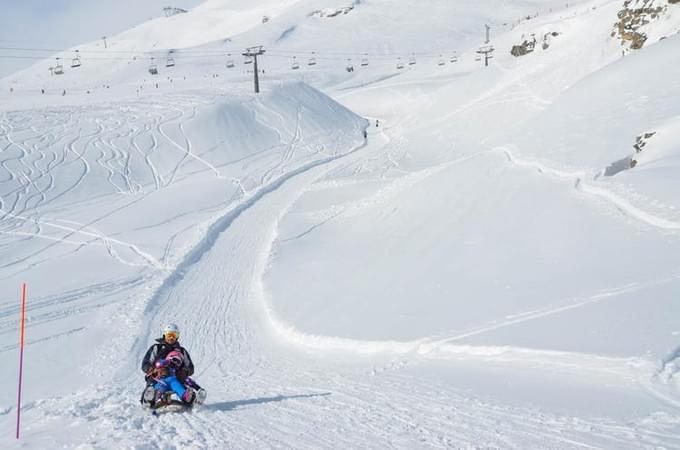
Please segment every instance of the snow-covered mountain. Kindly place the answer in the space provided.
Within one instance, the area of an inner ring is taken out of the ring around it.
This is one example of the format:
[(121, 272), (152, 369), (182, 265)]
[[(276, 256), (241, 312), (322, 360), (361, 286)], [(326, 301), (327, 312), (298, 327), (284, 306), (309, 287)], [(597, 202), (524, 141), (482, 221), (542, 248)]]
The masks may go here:
[[(680, 329), (677, 325), (680, 264), (680, 6), (675, 0), (477, 1), (208, 0), (190, 11), (151, 20), (116, 36), (68, 49), (26, 49), (37, 61), (32, 67), (0, 80), (0, 330), (4, 338), (0, 422), (2, 448), (680, 448)], [(152, 416), (137, 404), (143, 386), (140, 359), (166, 322), (177, 322), (197, 368), (196, 378), (210, 393), (206, 404), (190, 413)], [(21, 440), (15, 440), (20, 283), (28, 283)], [(242, 56), (252, 46), (263, 46), (258, 61), (260, 94), (253, 93), (253, 65)]]

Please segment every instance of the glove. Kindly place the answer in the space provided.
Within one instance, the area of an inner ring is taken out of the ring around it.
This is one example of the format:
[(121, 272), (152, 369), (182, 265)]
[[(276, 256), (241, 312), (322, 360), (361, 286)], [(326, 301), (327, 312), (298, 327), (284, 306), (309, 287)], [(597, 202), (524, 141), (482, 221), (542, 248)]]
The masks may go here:
[(170, 366), (170, 361), (169, 361), (165, 359), (160, 359), (155, 363), (155, 367), (156, 369), (160, 369), (165, 368)]
[(151, 367), (147, 373), (147, 376), (157, 381), (167, 376), (168, 374), (168, 369), (160, 360)]

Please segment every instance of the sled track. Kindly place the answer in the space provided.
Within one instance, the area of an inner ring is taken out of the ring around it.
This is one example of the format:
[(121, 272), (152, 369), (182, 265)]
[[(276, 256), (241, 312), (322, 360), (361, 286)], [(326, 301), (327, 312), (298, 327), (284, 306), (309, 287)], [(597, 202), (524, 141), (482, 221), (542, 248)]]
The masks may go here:
[[(560, 311), (551, 308), (459, 334), (435, 336), (413, 343), (369, 343), (300, 335), (267, 314), (267, 295), (262, 284), (280, 219), (300, 195), (329, 173), (354, 167), (356, 172), (369, 171), (383, 181), (388, 171), (399, 170), (400, 142), (371, 135), (371, 146), (360, 146), (338, 156), (323, 156), (290, 170), (290, 162), (310, 148), (302, 148), (299, 121), (287, 141), (280, 136), (281, 159), (256, 176), (256, 188), (243, 188), (236, 204), (226, 205), (200, 241), (175, 266), (169, 266), (171, 240), (157, 259), (130, 243), (97, 230), (97, 217), (84, 223), (66, 223), (51, 216), (97, 177), (106, 180), (108, 190), (121, 196), (164, 189), (179, 181), (191, 160), (201, 163), (183, 125), (197, 114), (189, 98), (179, 98), (173, 115), (167, 115), (148, 104), (125, 104), (131, 117), (147, 117), (142, 126), (109, 118), (97, 106), (43, 112), (43, 122), (26, 126), (36, 117), (24, 112), (6, 113), (0, 123), (0, 147), (11, 156), (0, 161), (0, 187), (3, 193), (0, 227), (0, 246), (24, 232), (27, 239), (43, 239), (49, 243), (31, 258), (57, 242), (74, 246), (102, 245), (116, 262), (141, 265), (163, 275), (144, 308), (143, 333), (132, 345), (131, 355), (112, 386), (94, 386), (67, 397), (31, 402), (25, 410), (38, 433), (42, 423), (88, 428), (89, 446), (111, 441), (125, 448), (147, 443), (149, 448), (184, 447), (241, 448), (364, 448), (369, 441), (388, 448), (489, 448), (630, 448), (680, 445), (678, 430), (604, 419), (585, 419), (547, 413), (531, 407), (515, 407), (473, 396), (446, 383), (418, 377), (407, 370), (429, 355), (447, 354), (450, 359), (510, 360), (550, 364), (593, 363), (591, 356), (506, 349), (455, 346), (456, 339)], [(183, 317), (185, 327), (195, 331), (187, 343), (198, 366), (197, 380), (209, 390), (208, 403), (192, 412), (154, 417), (139, 408), (139, 358), (166, 317)], [(37, 322), (45, 322), (100, 306), (87, 303), (88, 293), (97, 292), (97, 298), (151, 282), (145, 275), (134, 279), (91, 286), (55, 297), (37, 298), (30, 311)], [(435, 173), (479, 155), (472, 155), (394, 180), (380, 195), (391, 196)], [(17, 306), (0, 303), (0, 335), (10, 333)], [(347, 366), (325, 356), (330, 351), (349, 355), (360, 362)], [(81, 168), (67, 183), (53, 183), (69, 165)], [(156, 158), (162, 147), (175, 149), (172, 163), (160, 164)], [(377, 197), (339, 213), (352, 214), (382, 199)], [(627, 376), (626, 361), (615, 360), (596, 365), (596, 370), (614, 363)], [(616, 292), (606, 292), (568, 307), (607, 299)], [(135, 250), (138, 258), (130, 261), (120, 257), (120, 249)], [(219, 174), (222, 168), (203, 164), (206, 173)], [(41, 127), (59, 130), (38, 138)], [(0, 410), (0, 417), (8, 417), (14, 409)], [(367, 349), (376, 357), (356, 357)], [(68, 306), (62, 312), (49, 309), (55, 305)], [(14, 349), (14, 345), (0, 348), (0, 354)], [(330, 220), (340, 212), (325, 211)], [(78, 327), (65, 333), (79, 333)]]
[[(130, 425), (128, 437), (132, 443), (150, 433), (159, 447), (188, 443), (191, 436), (200, 436), (197, 445), (255, 448), (259, 446), (293, 448), (360, 448), (367, 442), (380, 442), (392, 448), (449, 448), (474, 447), (482, 443), (489, 448), (632, 448), (680, 441), (676, 433), (661, 433), (633, 424), (624, 425), (608, 420), (586, 420), (497, 404), (471, 396), (446, 384), (421, 379), (401, 370), (412, 365), (411, 356), (389, 356), (378, 368), (370, 362), (364, 367), (346, 366), (324, 359), (323, 352), (299, 353), (280, 343), (280, 334), (273, 332), (267, 315), (261, 275), (266, 269), (272, 242), (276, 239), (279, 218), (301, 193), (327, 173), (365, 157), (374, 149), (368, 148), (336, 160), (329, 160), (291, 173), (264, 188), (214, 225), (203, 240), (154, 296), (146, 329), (156, 329), (163, 317), (172, 316), (202, 318), (190, 326), (198, 332), (189, 344), (195, 359), (202, 361), (197, 377), (209, 390), (208, 404), (190, 414), (162, 418), (160, 424), (138, 417), (124, 419), (104, 414), (106, 406), (86, 413), (87, 420), (115, 427), (119, 420)], [(127, 398), (135, 396), (132, 390), (127, 394), (103, 401), (133, 406)], [(224, 255), (240, 255), (237, 260)], [(172, 439), (165, 433), (174, 431)]]

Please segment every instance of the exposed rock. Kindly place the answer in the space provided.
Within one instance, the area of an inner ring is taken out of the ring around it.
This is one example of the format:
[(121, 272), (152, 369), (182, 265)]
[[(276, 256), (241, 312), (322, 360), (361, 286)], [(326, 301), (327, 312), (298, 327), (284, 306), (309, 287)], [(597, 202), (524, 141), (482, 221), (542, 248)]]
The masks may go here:
[(559, 36), (560, 33), (556, 32), (549, 32), (544, 34), (542, 42), (542, 49), (546, 51), (549, 47), (551, 43), (551, 37), (555, 37)]
[(640, 153), (642, 150), (646, 145), (648, 140), (656, 134), (656, 132), (649, 132), (643, 134), (636, 137), (636, 142), (633, 146), (634, 150), (635, 148), (636, 153)]
[(641, 152), (647, 144), (648, 140), (654, 136), (657, 132), (647, 132), (640, 135), (636, 136), (635, 143), (633, 146), (635, 153), (633, 156), (624, 158), (614, 162), (605, 168), (603, 175), (606, 176), (613, 176), (625, 170), (631, 169), (637, 166), (638, 162), (635, 155)]
[[(513, 46), (510, 52), (512, 55), (517, 57), (525, 55), (534, 51), (536, 47), (537, 42), (536, 38), (533, 33), (530, 40), (526, 39), (520, 44)], [(541, 46), (542, 50), (547, 50), (551, 43), (551, 37), (556, 37), (561, 34), (558, 32), (548, 32), (543, 35)]]
[(536, 39), (532, 35), (532, 40), (525, 40), (519, 45), (514, 45), (510, 51), (511, 55), (517, 57), (525, 55), (534, 51), (536, 43)]
[(346, 7), (334, 8), (328, 8), (321, 10), (316, 10), (309, 14), (311, 16), (316, 16), (322, 18), (328, 18), (335, 17), (342, 14), (347, 14), (354, 9), (354, 6), (344, 6)]
[(625, 7), (617, 13), (619, 21), (615, 23), (611, 36), (613, 37), (618, 36), (623, 46), (627, 46), (632, 50), (636, 50), (643, 47), (648, 38), (642, 28), (652, 22), (657, 20), (666, 13), (669, 4), (680, 3), (680, 0), (667, 0), (668, 3), (664, 4), (666, 0), (625, 0), (623, 6)]
[(166, 17), (170, 17), (178, 14), (187, 13), (188, 11), (184, 9), (173, 7), (167, 6), (162, 9)]

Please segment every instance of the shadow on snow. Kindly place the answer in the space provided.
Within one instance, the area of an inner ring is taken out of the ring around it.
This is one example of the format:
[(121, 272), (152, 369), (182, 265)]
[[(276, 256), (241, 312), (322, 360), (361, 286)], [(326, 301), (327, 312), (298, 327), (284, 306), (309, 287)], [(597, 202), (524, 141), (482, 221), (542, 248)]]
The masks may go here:
[(204, 409), (224, 411), (230, 411), (238, 408), (244, 406), (258, 404), (262, 404), (302, 398), (323, 397), (331, 395), (331, 393), (327, 392), (326, 393), (308, 394), (293, 395), (287, 396), (281, 395), (270, 397), (264, 397), (216, 403), (206, 404), (204, 405)]

